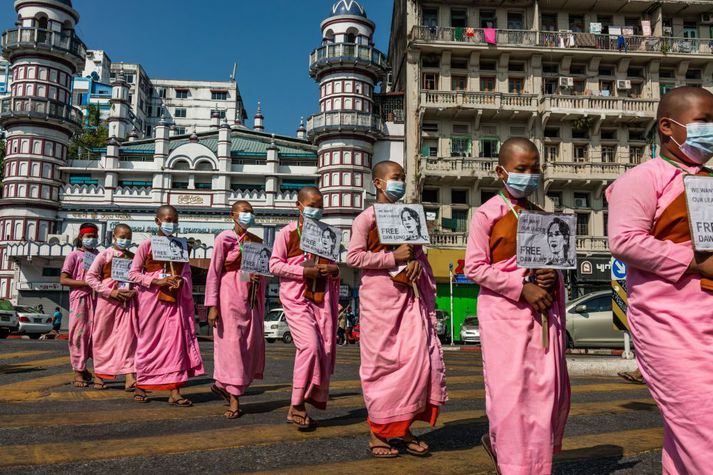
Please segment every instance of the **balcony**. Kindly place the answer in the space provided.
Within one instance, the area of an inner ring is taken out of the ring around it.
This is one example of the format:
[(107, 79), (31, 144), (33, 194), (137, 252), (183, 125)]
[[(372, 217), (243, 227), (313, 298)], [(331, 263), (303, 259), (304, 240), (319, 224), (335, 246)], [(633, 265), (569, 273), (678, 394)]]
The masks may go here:
[(592, 96), (548, 95), (541, 97), (540, 112), (544, 114), (550, 114), (554, 116), (564, 116), (576, 114), (585, 116), (594, 115), (611, 115), (619, 117), (650, 119), (655, 119), (658, 104), (657, 100), (628, 98), (620, 97)]
[(39, 119), (44, 122), (49, 121), (54, 121), (62, 125), (69, 126), (70, 129), (75, 130), (82, 128), (82, 114), (80, 110), (62, 102), (44, 98), (20, 96), (21, 97), (7, 97), (0, 100), (0, 123), (4, 126), (18, 119)]
[(458, 44), (467, 48), (472, 46), (538, 49), (547, 50), (562, 50), (570, 53), (579, 50), (590, 52), (594, 50), (607, 54), (628, 54), (652, 56), (661, 56), (671, 54), (687, 56), (692, 55), (713, 55), (713, 41), (708, 39), (692, 39), (680, 37), (626, 36), (577, 32), (564, 32), (500, 29), (496, 30), (494, 38), (486, 39), (485, 28), (464, 28), (442, 27), (414, 26), (409, 39), (417, 42), (434, 43)]
[(374, 114), (348, 111), (332, 111), (315, 114), (309, 118), (307, 124), (308, 134), (311, 140), (319, 136), (343, 133), (359, 133), (375, 137), (382, 137), (385, 133), (385, 126), (381, 118)]
[(86, 54), (86, 47), (73, 31), (58, 32), (39, 28), (23, 27), (5, 31), (2, 36), (2, 43), (3, 55), (12, 62), (15, 56), (22, 54), (31, 54), (36, 53), (41, 49), (64, 57), (79, 69), (84, 66)]
[(380, 78), (384, 76), (389, 68), (386, 56), (381, 52), (372, 46), (349, 43), (339, 43), (326, 45), (316, 49), (310, 54), (310, 76), (315, 79), (322, 72), (331, 68), (347, 66), (353, 67), (357, 66), (365, 69), (371, 72)]
[(629, 169), (636, 165), (630, 163), (584, 162), (559, 162), (553, 161), (545, 163), (544, 170), (544, 179), (548, 190), (552, 185), (563, 186), (567, 186), (575, 182), (578, 187), (587, 187), (587, 185), (594, 189), (601, 187), (604, 182), (611, 182), (617, 179)]
[(582, 252), (609, 252), (608, 237), (576, 236), (576, 243), (577, 251)]
[(467, 241), (467, 233), (462, 233), (430, 232), (430, 239), (431, 242), (429, 247), (438, 248), (458, 248), (462, 249), (466, 247)]
[(481, 158), (459, 157), (440, 158), (426, 157), (421, 157), (421, 161), (420, 174), (422, 178), (437, 178), (452, 181), (456, 181), (472, 179), (476, 181), (483, 180), (494, 183), (497, 179), (495, 172), (495, 168), (497, 164), (497, 158)]
[(430, 108), (445, 109), (453, 108), (464, 109), (502, 111), (511, 111), (515, 112), (526, 111), (537, 112), (539, 103), (538, 96), (534, 94), (515, 94), (491, 92), (445, 91), (437, 91), (427, 90), (421, 92), (421, 106)]

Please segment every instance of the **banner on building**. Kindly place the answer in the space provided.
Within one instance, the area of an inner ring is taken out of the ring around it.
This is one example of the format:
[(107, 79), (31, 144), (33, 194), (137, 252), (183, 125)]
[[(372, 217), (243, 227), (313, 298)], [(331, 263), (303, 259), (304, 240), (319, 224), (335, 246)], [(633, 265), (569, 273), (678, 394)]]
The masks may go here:
[(339, 261), (341, 246), (341, 231), (322, 222), (308, 218), (304, 218), (303, 227), (301, 231), (301, 237), (300, 248), (304, 251), (330, 260), (335, 262)]
[(517, 265), (522, 268), (533, 269), (543, 268), (560, 269), (576, 269), (576, 219), (575, 215), (554, 214), (528, 211), (524, 211), (519, 214), (517, 234)]
[(376, 203), (374, 207), (378, 231), (381, 244), (388, 245), (413, 244), (426, 244), (430, 243), (425, 214), (422, 204), (386, 204)]
[(684, 179), (684, 184), (693, 246), (696, 251), (703, 252), (708, 252), (713, 251), (713, 177), (688, 175)]

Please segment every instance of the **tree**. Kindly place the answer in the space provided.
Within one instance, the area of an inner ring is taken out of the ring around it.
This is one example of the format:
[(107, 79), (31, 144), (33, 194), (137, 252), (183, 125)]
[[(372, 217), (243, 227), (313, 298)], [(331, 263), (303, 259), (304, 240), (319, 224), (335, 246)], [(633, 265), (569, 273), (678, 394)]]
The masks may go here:
[(99, 107), (93, 105), (89, 105), (86, 112), (84, 126), (81, 132), (73, 136), (68, 147), (67, 157), (69, 161), (87, 157), (91, 149), (104, 147), (108, 139), (108, 129), (105, 123), (101, 120)]

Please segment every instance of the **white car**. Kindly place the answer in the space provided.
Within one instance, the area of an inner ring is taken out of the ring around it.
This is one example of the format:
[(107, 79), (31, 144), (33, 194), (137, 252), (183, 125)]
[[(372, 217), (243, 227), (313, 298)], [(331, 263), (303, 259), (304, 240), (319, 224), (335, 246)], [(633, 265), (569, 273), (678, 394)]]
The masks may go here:
[(467, 316), (464, 320), (461, 326), (460, 335), (462, 343), (480, 343), (480, 336), (478, 322), (477, 317), (473, 316)]
[(6, 300), (0, 300), (0, 337), (4, 337), (13, 331), (17, 331), (18, 327), (18, 319), (16, 311), (10, 302)]
[(276, 308), (269, 311), (264, 318), (264, 335), (267, 342), (272, 343), (277, 340), (281, 340), (287, 344), (292, 343), (292, 337), (286, 319), (284, 312), (282, 308)]
[(37, 338), (42, 334), (46, 333), (52, 330), (53, 317), (51, 315), (40, 313), (33, 307), (21, 306), (15, 306), (14, 309), (17, 313), (19, 329), (19, 333), (23, 334), (27, 334), (33, 337)]

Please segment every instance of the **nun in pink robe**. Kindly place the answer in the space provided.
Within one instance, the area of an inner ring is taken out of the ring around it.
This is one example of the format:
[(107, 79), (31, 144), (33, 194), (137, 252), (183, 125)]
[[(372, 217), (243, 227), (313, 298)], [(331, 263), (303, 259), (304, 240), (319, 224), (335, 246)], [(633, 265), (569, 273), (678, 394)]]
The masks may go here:
[(128, 279), (137, 285), (139, 310), (138, 311), (138, 336), (135, 362), (137, 377), (137, 387), (146, 390), (164, 391), (177, 389), (185, 384), (190, 377), (205, 374), (195, 331), (191, 272), (189, 263), (175, 263), (181, 270), (177, 273), (183, 281), (175, 296), (175, 302), (163, 300), (162, 291), (151, 283), (165, 272), (171, 273), (169, 263), (160, 263), (153, 260), (150, 239), (146, 239), (139, 246), (133, 260)]
[[(265, 278), (261, 278), (259, 282), (242, 281), (240, 267), (241, 257), (241, 243), (246, 242), (260, 242), (260, 239), (246, 232), (238, 238), (234, 230), (227, 230), (216, 236), (213, 254), (207, 276), (205, 303), (206, 307), (220, 307), (220, 317), (214, 330), (214, 379), (217, 387), (237, 397), (242, 395), (254, 379), (262, 379), (265, 365), (265, 348), (263, 319), (265, 307), (265, 293), (267, 282)], [(255, 284), (254, 307), (250, 306), (251, 288)]]
[(115, 379), (117, 375), (135, 374), (134, 356), (136, 351), (137, 315), (137, 306), (136, 297), (124, 302), (111, 298), (112, 291), (117, 288), (119, 283), (111, 278), (111, 266), (113, 257), (128, 259), (133, 258), (133, 254), (111, 247), (99, 253), (85, 277), (86, 282), (98, 295), (94, 316), (92, 337), (94, 370), (97, 376), (103, 379)]
[[(683, 177), (687, 174), (699, 174), (702, 168), (677, 163), (679, 167), (658, 158), (636, 166), (608, 188), (610, 249), (613, 255), (628, 264), (628, 319), (636, 349), (636, 355), (640, 370), (663, 416), (664, 422), (663, 472), (667, 474), (710, 474), (713, 460), (713, 292), (702, 289), (701, 275), (686, 273), (694, 256), (683, 193)], [(670, 232), (678, 227), (681, 232)]]
[(414, 257), (421, 263), (423, 271), (417, 285), (421, 296), (418, 300), (409, 286), (393, 282), (389, 271), (397, 268), (393, 253), (379, 243), (373, 207), (369, 207), (354, 220), (347, 258), (347, 265), (361, 270), (360, 303), (360, 377), (370, 426), (373, 433), (382, 439), (401, 438), (408, 435), (411, 422), (419, 420), (435, 425), (439, 409), (446, 401), (445, 370), (441, 345), (436, 333), (435, 300), (436, 286), (429, 263), (420, 246), (415, 246)]
[[(86, 371), (87, 360), (92, 357), (92, 328), (96, 298), (92, 289), (88, 287), (81, 288), (71, 288), (69, 296), (70, 311), (69, 316), (69, 346), (70, 360), (73, 370), (79, 372)], [(61, 272), (68, 275), (71, 279), (81, 281), (85, 280), (85, 253), (97, 254), (97, 250), (73, 250), (65, 259)]]
[[(560, 451), (570, 405), (570, 387), (565, 358), (566, 337), (563, 278), (559, 275), (553, 307), (549, 310), (549, 350), (543, 349), (541, 319), (521, 296), (526, 270), (516, 266), (515, 243), (517, 220), (501, 195), (496, 195), (477, 209), (473, 216), (469, 233), (465, 262), (465, 275), (480, 286), (478, 301), (478, 317), (482, 351), (486, 392), (486, 411), (489, 422), (489, 436), (502, 474), (551, 474), (553, 455)], [(514, 199), (511, 203), (518, 212), (527, 203)]]
[(280, 278), (280, 290), (279, 295), (296, 349), (293, 378), (293, 386), (291, 402), (292, 406), (298, 406), (307, 402), (319, 409), (325, 409), (329, 396), (329, 382), (335, 366), (336, 348), (336, 321), (338, 309), (339, 277), (327, 277), (323, 302), (317, 303), (305, 298), (305, 283), (303, 263), (307, 260), (307, 256), (299, 248), (300, 241), (296, 222), (292, 222), (280, 230), (276, 237), (270, 262), (270, 272)]

